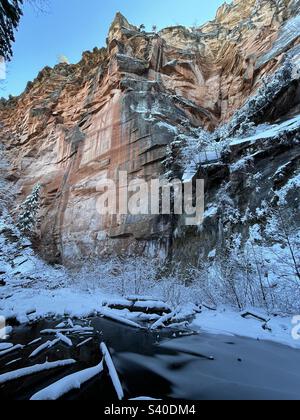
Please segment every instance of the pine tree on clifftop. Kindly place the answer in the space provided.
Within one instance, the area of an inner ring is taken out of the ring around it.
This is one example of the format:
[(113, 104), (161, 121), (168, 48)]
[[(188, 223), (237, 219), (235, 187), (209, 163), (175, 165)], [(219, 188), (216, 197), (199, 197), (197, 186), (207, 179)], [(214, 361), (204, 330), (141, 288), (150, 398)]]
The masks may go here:
[(5, 60), (10, 60), (12, 55), (12, 44), (15, 40), (14, 35), (14, 31), (17, 29), (22, 13), (21, 7), (23, 3), (23, 0), (0, 0), (0, 56), (4, 57)]

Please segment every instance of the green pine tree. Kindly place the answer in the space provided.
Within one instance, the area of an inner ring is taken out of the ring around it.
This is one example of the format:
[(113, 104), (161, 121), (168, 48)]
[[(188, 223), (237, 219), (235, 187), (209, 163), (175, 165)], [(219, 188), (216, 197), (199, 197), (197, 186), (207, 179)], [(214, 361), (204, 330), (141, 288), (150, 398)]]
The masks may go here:
[(22, 11), (21, 7), (23, 3), (23, 0), (0, 0), (0, 55), (6, 60), (10, 60), (12, 55), (12, 44), (15, 40), (14, 36), (14, 32), (17, 28), (22, 15)]
[(20, 207), (20, 213), (18, 218), (17, 225), (21, 232), (28, 235), (34, 233), (34, 229), (36, 226), (37, 221), (37, 217), (40, 205), (40, 197), (41, 185), (37, 184), (33, 189), (32, 193), (29, 195)]

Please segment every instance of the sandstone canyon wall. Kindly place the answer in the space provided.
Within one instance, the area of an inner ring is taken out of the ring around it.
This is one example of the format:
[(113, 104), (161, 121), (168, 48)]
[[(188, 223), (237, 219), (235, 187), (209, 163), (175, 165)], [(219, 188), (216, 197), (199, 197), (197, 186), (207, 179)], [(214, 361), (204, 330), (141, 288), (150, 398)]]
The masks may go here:
[[(294, 76), (254, 124), (273, 123), (298, 115), (300, 93), (298, 72), (300, 51), (299, 0), (235, 0), (231, 5), (226, 4), (219, 9), (215, 20), (199, 28), (171, 27), (156, 33), (141, 32), (121, 15), (117, 15), (109, 31), (106, 48), (84, 53), (81, 61), (75, 65), (60, 64), (53, 68), (45, 68), (34, 81), (29, 83), (23, 95), (0, 103), (0, 139), (10, 164), (6, 177), (14, 186), (16, 193), (16, 204), (21, 203), (37, 183), (42, 184), (42, 198), (39, 227), (40, 251), (49, 262), (70, 262), (86, 256), (101, 256), (125, 252), (162, 254), (197, 258), (200, 253), (207, 255), (222, 238), (222, 226), (228, 222), (218, 214), (206, 221), (200, 235), (197, 229), (188, 229), (178, 236), (180, 222), (166, 216), (99, 216), (96, 206), (98, 196), (97, 183), (105, 177), (117, 180), (119, 171), (127, 171), (130, 178), (141, 177), (149, 180), (163, 175), (165, 170), (163, 163), (169, 145), (180, 135), (188, 136), (196, 129), (201, 128), (212, 132), (229, 121), (259, 89), (265, 76), (274, 74), (281, 65), (287, 53), (293, 50)], [(224, 181), (228, 181), (237, 206), (245, 210), (254, 199), (256, 207), (272, 187), (267, 181), (259, 197), (254, 187), (245, 192), (244, 183), (248, 182), (248, 175), (230, 171), (229, 167), (245, 153), (245, 148), (232, 147), (228, 158), (205, 168), (199, 168), (200, 175), (206, 179), (206, 204), (214, 202)], [(267, 150), (257, 163), (260, 170), (266, 170), (266, 180), (282, 165), (299, 155), (294, 146), (283, 150), (278, 144), (278, 149)], [(269, 162), (270, 153), (275, 155)]]

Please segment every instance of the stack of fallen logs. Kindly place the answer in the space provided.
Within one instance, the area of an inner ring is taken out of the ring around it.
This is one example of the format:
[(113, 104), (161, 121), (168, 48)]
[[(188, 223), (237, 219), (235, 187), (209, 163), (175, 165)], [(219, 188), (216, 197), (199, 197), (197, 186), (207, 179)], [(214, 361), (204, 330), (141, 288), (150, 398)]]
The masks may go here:
[[(109, 318), (136, 328), (147, 328), (151, 330), (155, 330), (165, 328), (173, 328), (175, 329), (186, 328), (196, 315), (201, 312), (201, 307), (196, 305), (191, 304), (183, 306), (182, 305), (173, 310), (170, 305), (162, 301), (151, 297), (133, 296), (129, 296), (123, 299), (113, 300), (103, 302), (103, 306), (101, 313), (104, 317)], [(144, 326), (146, 322), (147, 327)]]

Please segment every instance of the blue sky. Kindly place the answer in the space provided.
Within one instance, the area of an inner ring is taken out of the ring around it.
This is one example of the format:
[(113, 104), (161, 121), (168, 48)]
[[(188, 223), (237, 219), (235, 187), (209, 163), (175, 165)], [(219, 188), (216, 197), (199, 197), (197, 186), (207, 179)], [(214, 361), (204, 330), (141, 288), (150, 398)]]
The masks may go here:
[(190, 26), (196, 23), (199, 25), (214, 18), (217, 9), (225, 0), (103, 0), (45, 0), (47, 4), (45, 12), (40, 13), (25, 1), (24, 15), (16, 35), (16, 41), (13, 48), (14, 56), (8, 67), (7, 78), (4, 84), (4, 92), (0, 91), (0, 96), (17, 95), (21, 93), (29, 80), (33, 80), (41, 69), (47, 65), (52, 67), (56, 64), (60, 55), (66, 56), (70, 62), (75, 63), (79, 61), (83, 51), (104, 46), (109, 27), (117, 11), (123, 13), (131, 23), (137, 25), (144, 23), (149, 31), (154, 23), (160, 29), (167, 26), (179, 24)]

